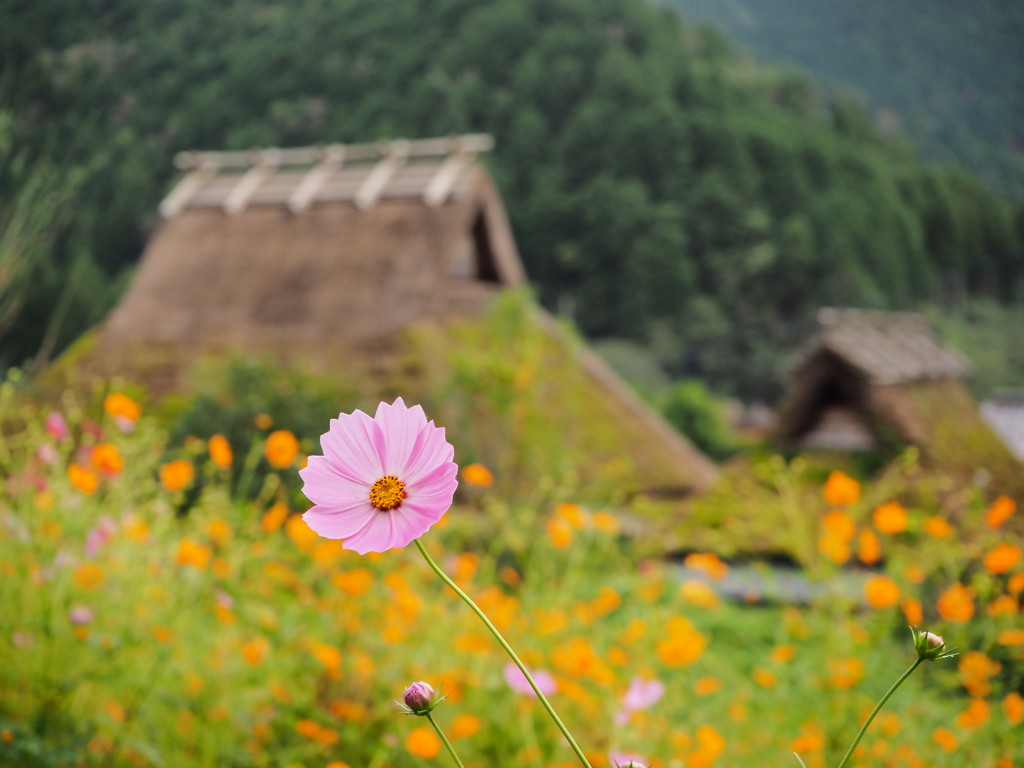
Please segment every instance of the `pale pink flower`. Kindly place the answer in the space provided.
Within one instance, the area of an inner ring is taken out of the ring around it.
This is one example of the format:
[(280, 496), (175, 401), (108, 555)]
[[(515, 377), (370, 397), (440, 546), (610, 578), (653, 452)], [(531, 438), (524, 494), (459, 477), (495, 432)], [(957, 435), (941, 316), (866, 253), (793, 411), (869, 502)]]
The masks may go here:
[(631, 754), (616, 752), (611, 752), (609, 755), (610, 762), (613, 767), (624, 768), (646, 768), (647, 764), (645, 758)]
[[(508, 685), (515, 691), (520, 694), (536, 696), (535, 692), (524, 674), (515, 664), (509, 663), (504, 667), (503, 674)], [(557, 685), (551, 674), (543, 670), (531, 670), (531, 674), (542, 694), (549, 696), (555, 693)]]
[(622, 708), (616, 714), (614, 720), (617, 725), (625, 725), (629, 720), (632, 713), (652, 706), (660, 700), (664, 694), (665, 689), (663, 683), (656, 679), (649, 680), (639, 677), (634, 677), (623, 697)]
[(117, 522), (108, 516), (103, 516), (91, 530), (87, 533), (84, 550), (87, 557), (93, 557), (116, 535), (118, 528)]
[(315, 505), (303, 515), (303, 520), (319, 535), (333, 539), (344, 539), (343, 547), (362, 554), (406, 546), (427, 531), (450, 508), (457, 485), (457, 465), (453, 462), (454, 450), (445, 438), (445, 431), (427, 419), (419, 404), (409, 409), (399, 397), (393, 404), (380, 403), (373, 418), (358, 410), (331, 420), (329, 431), (320, 437), (324, 456), (309, 456), (307, 467), (300, 471), (304, 493)]
[(69, 610), (69, 619), (72, 624), (78, 626), (87, 625), (93, 621), (93, 612), (89, 607), (82, 605), (76, 605)]
[(56, 448), (52, 445), (48, 443), (41, 443), (36, 450), (36, 455), (39, 460), (48, 465), (53, 465), (57, 463), (59, 459), (59, 455)]
[(45, 425), (47, 432), (59, 442), (65, 440), (69, 435), (69, 431), (64, 417), (58, 412), (54, 411), (49, 414), (46, 420)]

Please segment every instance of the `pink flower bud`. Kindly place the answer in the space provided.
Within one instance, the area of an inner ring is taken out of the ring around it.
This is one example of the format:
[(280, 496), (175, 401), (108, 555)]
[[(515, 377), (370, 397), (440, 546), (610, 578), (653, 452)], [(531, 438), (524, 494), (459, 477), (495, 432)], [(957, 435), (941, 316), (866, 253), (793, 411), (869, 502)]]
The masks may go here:
[(433, 688), (425, 682), (413, 682), (405, 691), (403, 699), (406, 706), (414, 713), (427, 713), (432, 709), (435, 692)]
[(930, 632), (924, 632), (924, 637), (929, 647), (934, 648), (938, 648), (945, 644), (944, 639), (940, 636)]

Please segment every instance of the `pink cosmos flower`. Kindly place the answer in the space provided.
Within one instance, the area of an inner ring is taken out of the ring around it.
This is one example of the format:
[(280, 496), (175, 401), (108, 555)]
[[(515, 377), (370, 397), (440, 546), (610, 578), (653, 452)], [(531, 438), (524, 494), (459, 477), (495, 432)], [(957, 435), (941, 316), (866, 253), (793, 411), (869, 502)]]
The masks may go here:
[(302, 516), (308, 526), (324, 538), (344, 539), (343, 547), (362, 554), (403, 547), (426, 532), (450, 508), (457, 485), (457, 465), (453, 462), (454, 450), (445, 438), (445, 430), (428, 421), (420, 405), (409, 407), (399, 398), (392, 404), (380, 403), (373, 418), (358, 410), (331, 420), (329, 431), (320, 437), (324, 456), (309, 456), (307, 467), (300, 471), (304, 493), (315, 505)]
[(617, 725), (625, 725), (629, 720), (632, 713), (650, 707), (663, 697), (665, 689), (663, 683), (655, 679), (649, 680), (639, 677), (634, 677), (631, 681), (629, 687), (623, 697), (622, 708), (615, 714), (615, 721)]
[(69, 431), (65, 419), (61, 413), (54, 411), (49, 414), (46, 420), (45, 425), (47, 432), (58, 441), (64, 441), (69, 435)]
[[(509, 686), (518, 693), (526, 695), (537, 696), (523, 672), (514, 664), (510, 663), (505, 666), (503, 670), (504, 678)], [(531, 670), (531, 674), (544, 696), (549, 696), (555, 693), (557, 685), (551, 674), (543, 670)]]
[(103, 516), (91, 530), (87, 533), (84, 549), (86, 556), (91, 558), (95, 556), (116, 534), (118, 530), (117, 522), (108, 516)]
[(609, 755), (611, 765), (618, 768), (646, 768), (646, 761), (643, 757), (632, 754), (617, 752), (611, 752)]

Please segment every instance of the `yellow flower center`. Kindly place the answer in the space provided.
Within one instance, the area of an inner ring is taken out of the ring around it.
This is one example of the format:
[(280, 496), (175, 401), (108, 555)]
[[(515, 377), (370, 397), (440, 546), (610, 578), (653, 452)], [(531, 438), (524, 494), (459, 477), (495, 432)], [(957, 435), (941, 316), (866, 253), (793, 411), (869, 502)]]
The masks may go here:
[(399, 506), (405, 497), (405, 484), (396, 475), (385, 475), (373, 483), (370, 489), (369, 498), (372, 505), (383, 511), (389, 511)]

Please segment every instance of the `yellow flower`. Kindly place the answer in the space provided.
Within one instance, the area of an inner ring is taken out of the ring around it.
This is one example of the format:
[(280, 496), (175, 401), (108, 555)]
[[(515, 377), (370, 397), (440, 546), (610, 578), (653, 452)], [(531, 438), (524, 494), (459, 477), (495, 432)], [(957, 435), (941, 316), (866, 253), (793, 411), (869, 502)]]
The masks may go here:
[(126, 395), (122, 393), (113, 393), (104, 398), (104, 409), (106, 413), (112, 417), (121, 417), (135, 423), (141, 415), (141, 406), (136, 402)]
[(713, 553), (690, 553), (684, 560), (684, 565), (689, 568), (700, 571), (714, 581), (718, 581), (724, 578), (728, 574), (729, 566)]
[(861, 490), (860, 485), (857, 481), (840, 471), (836, 470), (831, 472), (823, 488), (823, 495), (826, 502), (834, 506), (848, 506), (856, 503), (860, 498)]
[(555, 512), (556, 516), (564, 520), (577, 530), (583, 530), (588, 525), (588, 515), (579, 505), (570, 503), (561, 503), (556, 508)]
[(407, 749), (412, 755), (424, 759), (432, 759), (438, 755), (442, 746), (440, 741), (436, 734), (429, 728), (423, 726), (412, 729), (407, 735), (405, 741), (405, 745)]
[(771, 652), (770, 657), (773, 662), (781, 664), (783, 663), (787, 663), (795, 657), (796, 651), (795, 647), (791, 645), (781, 645), (774, 648)]
[(900, 587), (889, 576), (879, 575), (871, 576), (865, 583), (864, 590), (867, 603), (874, 608), (885, 608), (898, 604), (900, 597)]
[(67, 470), (67, 475), (69, 480), (75, 488), (86, 495), (92, 495), (98, 487), (99, 479), (95, 472), (90, 469), (81, 466), (77, 464), (71, 464)]
[(906, 530), (908, 522), (908, 514), (906, 509), (897, 503), (890, 502), (877, 507), (872, 514), (872, 522), (875, 528), (881, 532), (889, 534), (896, 534)]
[(247, 641), (242, 646), (242, 653), (245, 660), (250, 666), (257, 666), (264, 660), (270, 649), (270, 645), (266, 638), (261, 636)]
[(773, 688), (777, 683), (777, 676), (769, 670), (762, 667), (758, 667), (753, 671), (752, 676), (753, 680), (759, 685), (764, 688), (769, 689)]
[(618, 532), (619, 526), (617, 518), (608, 512), (601, 511), (592, 514), (591, 521), (594, 528), (605, 533), (614, 534)]
[(482, 464), (478, 463), (472, 463), (462, 468), (461, 473), (463, 481), (469, 485), (484, 487), (489, 487), (493, 485), (494, 481), (494, 477), (490, 470)]
[(705, 696), (713, 694), (721, 689), (723, 683), (718, 679), (710, 676), (706, 676), (697, 680), (693, 687), (695, 693), (699, 696)]
[(273, 468), (284, 469), (291, 467), (296, 460), (299, 450), (299, 443), (295, 436), (288, 430), (276, 430), (267, 437), (264, 449), (264, 456)]
[(231, 538), (231, 527), (225, 520), (217, 518), (209, 521), (206, 527), (208, 535), (215, 545), (221, 548), (225, 547)]
[(207, 446), (210, 457), (212, 461), (218, 468), (225, 469), (229, 468), (233, 462), (233, 453), (231, 445), (227, 438), (220, 434), (215, 434), (209, 440)]
[(178, 459), (163, 465), (160, 470), (160, 480), (162, 484), (169, 492), (173, 493), (182, 490), (191, 483), (194, 477), (194, 470), (192, 464), (186, 460), (182, 459)]

